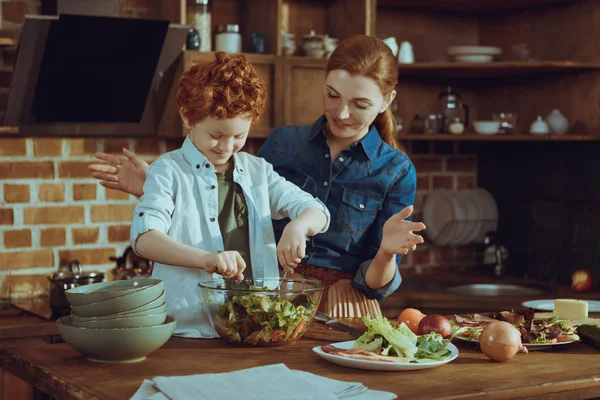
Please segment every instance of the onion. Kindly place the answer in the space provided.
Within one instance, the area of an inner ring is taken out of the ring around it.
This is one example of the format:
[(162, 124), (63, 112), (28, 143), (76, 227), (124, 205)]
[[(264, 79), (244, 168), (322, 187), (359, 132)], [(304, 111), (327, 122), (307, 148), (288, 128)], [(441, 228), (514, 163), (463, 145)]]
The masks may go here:
[(426, 316), (421, 320), (419, 324), (418, 331), (420, 335), (427, 334), (434, 332), (439, 334), (445, 338), (449, 337), (452, 333), (452, 326), (449, 320), (445, 317), (441, 315), (437, 314), (431, 314)]
[(492, 360), (502, 362), (512, 359), (519, 352), (527, 353), (527, 349), (522, 344), (520, 332), (514, 326), (507, 322), (503, 321), (496, 321), (488, 324), (483, 330), (479, 338), (481, 350), (486, 356)]

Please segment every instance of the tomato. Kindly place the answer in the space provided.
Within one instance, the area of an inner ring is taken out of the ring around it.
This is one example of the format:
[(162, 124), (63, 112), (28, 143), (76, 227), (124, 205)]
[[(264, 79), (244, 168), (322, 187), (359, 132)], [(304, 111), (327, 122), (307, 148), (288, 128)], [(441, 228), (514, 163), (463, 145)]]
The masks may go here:
[(405, 308), (399, 315), (398, 320), (398, 324), (404, 322), (413, 333), (418, 334), (418, 328), (421, 321), (426, 315), (420, 311), (416, 309), (412, 308)]
[(284, 330), (280, 329), (273, 331), (271, 338), (273, 342), (281, 341), (285, 340), (286, 333)]
[(572, 275), (572, 282), (571, 287), (574, 291), (579, 292), (584, 292), (590, 290), (592, 286), (592, 279), (590, 273), (586, 270), (576, 270)]

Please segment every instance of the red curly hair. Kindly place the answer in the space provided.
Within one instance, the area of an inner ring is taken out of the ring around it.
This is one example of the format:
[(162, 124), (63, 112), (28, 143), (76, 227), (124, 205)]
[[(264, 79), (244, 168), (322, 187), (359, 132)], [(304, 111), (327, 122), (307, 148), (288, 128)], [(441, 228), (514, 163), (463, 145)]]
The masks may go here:
[(234, 118), (247, 113), (254, 121), (264, 112), (267, 94), (265, 81), (258, 76), (256, 72), (244, 55), (221, 52), (216, 52), (214, 61), (196, 64), (180, 76), (177, 100), (182, 116), (188, 120), (189, 125), (193, 126), (210, 116), (216, 119), (223, 119)]

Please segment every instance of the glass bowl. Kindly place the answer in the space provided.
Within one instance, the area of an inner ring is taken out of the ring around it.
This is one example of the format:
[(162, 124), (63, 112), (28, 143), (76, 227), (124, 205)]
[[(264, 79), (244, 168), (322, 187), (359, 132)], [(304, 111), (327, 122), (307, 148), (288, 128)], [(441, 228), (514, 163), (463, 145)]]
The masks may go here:
[(212, 323), (221, 337), (231, 343), (253, 346), (278, 346), (292, 343), (301, 338), (309, 326), (319, 305), (325, 284), (319, 281), (303, 279), (288, 279), (266, 278), (237, 281), (221, 279), (199, 282), (200, 295), (203, 302), (207, 305)]

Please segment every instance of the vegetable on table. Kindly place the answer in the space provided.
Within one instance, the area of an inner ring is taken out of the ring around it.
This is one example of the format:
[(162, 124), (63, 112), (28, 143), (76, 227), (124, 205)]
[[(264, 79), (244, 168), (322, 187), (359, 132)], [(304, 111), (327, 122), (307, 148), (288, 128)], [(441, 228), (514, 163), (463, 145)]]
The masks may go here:
[(516, 354), (520, 352), (527, 354), (527, 350), (523, 345), (521, 339), (521, 333), (514, 326), (507, 322), (503, 321), (497, 321), (487, 324), (481, 333), (479, 340), (480, 342), (480, 348), (485, 355), (492, 360), (502, 362), (507, 361), (515, 357)]

